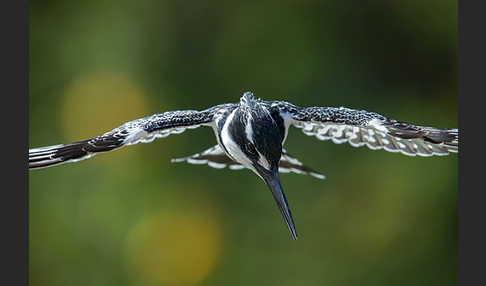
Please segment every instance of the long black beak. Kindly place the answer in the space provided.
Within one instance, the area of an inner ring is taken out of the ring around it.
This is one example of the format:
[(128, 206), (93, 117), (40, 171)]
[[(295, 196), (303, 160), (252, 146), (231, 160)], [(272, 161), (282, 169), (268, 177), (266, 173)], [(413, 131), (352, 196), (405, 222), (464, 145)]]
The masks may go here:
[(294, 240), (298, 238), (295, 226), (289, 206), (284, 192), (281, 183), (278, 171), (278, 167), (272, 171), (262, 170), (260, 174), (270, 189), (283, 217), (290, 232)]

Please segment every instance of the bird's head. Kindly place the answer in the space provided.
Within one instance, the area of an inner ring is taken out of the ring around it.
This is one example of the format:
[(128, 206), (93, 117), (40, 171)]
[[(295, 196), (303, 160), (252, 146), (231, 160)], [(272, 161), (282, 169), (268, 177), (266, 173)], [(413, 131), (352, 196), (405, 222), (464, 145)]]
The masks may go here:
[(281, 117), (277, 114), (273, 114), (260, 100), (255, 98), (251, 92), (245, 92), (240, 99), (240, 103), (229, 126), (229, 130), (232, 137), (241, 150), (244, 156), (242, 164), (250, 168), (260, 176), (265, 172), (274, 171), (278, 166), (282, 152), (282, 144), (285, 132), (284, 126)]
[(240, 106), (250, 106), (259, 101), (255, 98), (252, 92), (247, 91), (246, 93), (245, 91), (240, 99)]
[(229, 127), (229, 131), (233, 140), (239, 148), (238, 155), (232, 156), (240, 163), (250, 169), (266, 182), (272, 193), (291, 233), (295, 240), (297, 235), (292, 217), (281, 183), (279, 175), (279, 163), (282, 153), (282, 144), (285, 134), (285, 128), (283, 120), (278, 112), (269, 110), (260, 100), (254, 98), (252, 93), (247, 92), (241, 97), (239, 107), (235, 112), (234, 117)]

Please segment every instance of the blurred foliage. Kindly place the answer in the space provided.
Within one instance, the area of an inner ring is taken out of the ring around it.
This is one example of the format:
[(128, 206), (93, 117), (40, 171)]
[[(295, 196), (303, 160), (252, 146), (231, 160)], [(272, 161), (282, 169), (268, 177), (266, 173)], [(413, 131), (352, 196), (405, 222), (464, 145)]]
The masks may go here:
[[(79, 162), (30, 172), (30, 285), (424, 285), (457, 285), (457, 156), (418, 158), (318, 141), (293, 128), (285, 147), (305, 163), (328, 175), (324, 181), (304, 176), (284, 174), (282, 179), (300, 236), (298, 241), (292, 240), (266, 186), (250, 171), (215, 170), (210, 167), (169, 163), (170, 158), (193, 154), (215, 144), (213, 130), (201, 128), (146, 144), (140, 144)], [(457, 1), (316, 1), (203, 1), (107, 0), (69, 1), (30, 1), (30, 147), (64, 143), (93, 137), (133, 119), (169, 110), (206, 108), (220, 103), (237, 101), (243, 91), (250, 90), (263, 99), (281, 99), (303, 106), (344, 106), (372, 111), (400, 120), (423, 125), (452, 128), (457, 126)]]

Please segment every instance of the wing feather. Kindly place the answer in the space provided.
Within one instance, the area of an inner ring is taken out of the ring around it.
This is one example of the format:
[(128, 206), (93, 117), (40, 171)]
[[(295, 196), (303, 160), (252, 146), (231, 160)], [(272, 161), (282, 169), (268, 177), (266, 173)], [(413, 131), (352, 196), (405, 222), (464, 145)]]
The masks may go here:
[(390, 152), (398, 152), (411, 156), (422, 156), (445, 155), (458, 152), (458, 141), (459, 133), (458, 129), (448, 129), (420, 126), (394, 120), (374, 112), (370, 112), (363, 110), (356, 110), (342, 107), (338, 108), (328, 107), (312, 107), (302, 108), (286, 102), (275, 101), (266, 103), (275, 108), (279, 108), (281, 113), (285, 115), (285, 118), (289, 118), (289, 124), (302, 129), (304, 134), (315, 137), (320, 140), (330, 140), (334, 143), (339, 144), (347, 142), (354, 147), (366, 146), (373, 150), (383, 149)]
[(117, 128), (93, 138), (72, 143), (29, 149), (29, 169), (41, 168), (61, 164), (67, 162), (74, 162), (90, 158), (98, 153), (110, 151), (125, 146), (140, 143), (148, 143), (157, 138), (163, 138), (173, 134), (179, 134), (183, 132), (187, 129), (191, 129), (206, 125), (210, 126), (213, 121), (214, 114), (221, 108), (227, 107), (229, 105), (220, 105), (201, 111), (190, 110), (166, 112), (134, 120), (126, 123)]

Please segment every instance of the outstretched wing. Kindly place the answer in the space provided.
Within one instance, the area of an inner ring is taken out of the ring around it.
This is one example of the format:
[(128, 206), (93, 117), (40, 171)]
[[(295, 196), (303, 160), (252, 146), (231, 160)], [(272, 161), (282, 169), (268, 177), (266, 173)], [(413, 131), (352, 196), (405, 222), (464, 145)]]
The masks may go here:
[[(216, 145), (200, 153), (195, 154), (191, 156), (173, 159), (170, 161), (174, 163), (181, 162), (186, 162), (192, 164), (206, 164), (211, 167), (221, 169), (227, 167), (233, 170), (238, 170), (246, 168), (239, 163), (232, 160), (226, 155), (219, 145)], [(281, 158), (279, 164), (279, 172), (284, 173), (288, 173), (290, 172), (299, 174), (310, 175), (320, 179), (325, 179), (324, 175), (304, 165), (297, 159), (288, 154), (285, 149), (283, 149)]]
[(431, 127), (417, 126), (391, 119), (376, 113), (362, 110), (355, 110), (347, 108), (315, 107), (301, 108), (286, 102), (269, 102), (275, 108), (279, 108), (281, 113), (286, 117), (289, 123), (302, 130), (306, 135), (314, 136), (321, 140), (331, 140), (335, 143), (339, 144), (347, 142), (354, 147), (366, 146), (373, 150), (382, 149), (392, 152), (398, 152), (411, 156), (422, 156), (445, 155), (458, 152), (458, 140), (459, 134), (458, 129), (444, 129)]
[(152, 141), (156, 138), (161, 138), (169, 136), (171, 134), (177, 134), (181, 133), (187, 129), (192, 129), (204, 125), (210, 126), (213, 122), (213, 118), (216, 112), (222, 108), (229, 107), (226, 105), (220, 105), (201, 111), (197, 111), (191, 110), (166, 112), (131, 121), (124, 124), (117, 128), (97, 137), (68, 144), (57, 145), (39, 148), (29, 149), (29, 169), (47, 167), (67, 162), (74, 162), (92, 157), (97, 153), (110, 151), (128, 145), (132, 145), (140, 142), (147, 143)]

